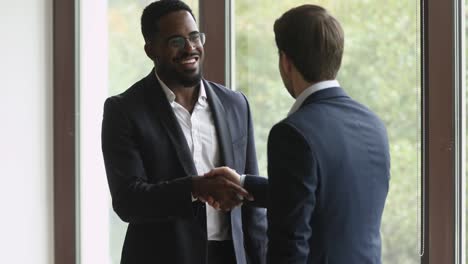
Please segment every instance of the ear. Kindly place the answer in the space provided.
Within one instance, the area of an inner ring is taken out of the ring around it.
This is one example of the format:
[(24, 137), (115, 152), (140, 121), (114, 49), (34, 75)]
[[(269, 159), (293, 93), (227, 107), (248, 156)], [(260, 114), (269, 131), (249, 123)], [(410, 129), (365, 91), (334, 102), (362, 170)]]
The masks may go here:
[(287, 55), (282, 51), (280, 51), (280, 63), (282, 68), (284, 72), (287, 76), (290, 76), (292, 71), (293, 65), (291, 61)]
[(150, 42), (146, 42), (148, 43), (145, 43), (144, 48), (146, 55), (153, 61), (155, 61), (156, 56), (155, 53), (155, 49), (153, 45), (152, 46)]

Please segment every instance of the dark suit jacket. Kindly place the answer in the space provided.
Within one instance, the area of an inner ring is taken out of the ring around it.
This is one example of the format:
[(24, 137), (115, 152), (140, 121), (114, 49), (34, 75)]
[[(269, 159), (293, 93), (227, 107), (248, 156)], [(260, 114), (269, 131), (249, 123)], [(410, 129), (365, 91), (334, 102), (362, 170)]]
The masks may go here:
[[(199, 202), (191, 203), (191, 176), (197, 174), (186, 140), (164, 93), (153, 72), (135, 84), (122, 94), (108, 98), (105, 104), (102, 131), (102, 147), (108, 181), (112, 197), (113, 208), (122, 220), (129, 223), (123, 249), (121, 263), (130, 263), (205, 264), (207, 239), (205, 205)], [(203, 80), (209, 103), (213, 113), (220, 146), (222, 163), (242, 173), (258, 173), (250, 111), (246, 98), (240, 93), (229, 90), (218, 84)], [(251, 207), (237, 207), (230, 212), (230, 222), (237, 263), (264, 263), (266, 254), (266, 221), (265, 210)]]
[(246, 177), (244, 186), (256, 198), (258, 205), (268, 206), (268, 263), (297, 264), (376, 264), (381, 263), (381, 249), (380, 224), (389, 185), (390, 158), (386, 130), (379, 118), (368, 109), (350, 98), (341, 88), (336, 87), (322, 90), (312, 94), (305, 101), (299, 110), (277, 124), (271, 130), (268, 141), (268, 180), (258, 177)]

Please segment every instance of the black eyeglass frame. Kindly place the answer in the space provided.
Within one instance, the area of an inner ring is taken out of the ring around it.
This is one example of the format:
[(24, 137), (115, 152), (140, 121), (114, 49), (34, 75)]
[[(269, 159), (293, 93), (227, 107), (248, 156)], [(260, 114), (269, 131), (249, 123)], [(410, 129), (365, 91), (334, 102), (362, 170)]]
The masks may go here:
[(177, 49), (182, 49), (186, 47), (187, 42), (193, 47), (200, 47), (204, 45), (206, 41), (206, 37), (205, 33), (199, 32), (192, 32), (194, 33), (190, 33), (188, 37), (180, 36), (175, 36), (169, 37), (166, 41), (167, 45), (172, 48)]

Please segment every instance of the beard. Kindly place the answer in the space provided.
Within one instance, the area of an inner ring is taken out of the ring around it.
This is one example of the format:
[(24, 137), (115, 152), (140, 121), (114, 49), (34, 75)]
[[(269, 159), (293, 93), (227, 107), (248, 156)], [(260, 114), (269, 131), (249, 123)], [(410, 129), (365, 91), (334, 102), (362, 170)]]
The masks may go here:
[[(158, 73), (163, 78), (171, 82), (180, 84), (184, 87), (189, 88), (193, 87), (199, 84), (202, 78), (202, 61), (200, 57), (198, 72), (194, 72), (193, 70), (187, 71), (182, 71), (178, 69), (169, 63), (160, 61), (158, 65)], [(181, 56), (180, 60), (190, 55), (189, 54), (185, 54)]]
[(185, 87), (192, 87), (200, 84), (200, 83), (202, 76), (202, 72), (201, 67), (197, 73), (193, 75), (183, 74), (178, 74), (178, 72), (176, 72), (176, 75), (178, 75), (178, 79), (181, 85)]

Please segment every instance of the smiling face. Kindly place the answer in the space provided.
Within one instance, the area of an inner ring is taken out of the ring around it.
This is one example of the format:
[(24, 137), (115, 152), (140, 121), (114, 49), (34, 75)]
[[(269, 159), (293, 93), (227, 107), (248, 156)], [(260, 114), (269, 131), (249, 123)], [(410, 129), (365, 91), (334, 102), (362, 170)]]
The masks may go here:
[[(164, 83), (170, 87), (175, 86), (192, 87), (198, 85), (201, 79), (202, 73), (202, 67), (204, 55), (204, 51), (196, 22), (189, 12), (185, 11), (175, 11), (164, 16), (159, 20), (158, 25), (159, 30), (155, 41), (146, 44), (145, 49), (149, 57), (155, 62), (157, 73)], [(184, 42), (182, 45), (182, 38)]]

